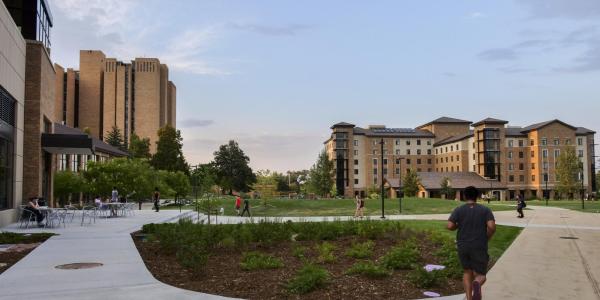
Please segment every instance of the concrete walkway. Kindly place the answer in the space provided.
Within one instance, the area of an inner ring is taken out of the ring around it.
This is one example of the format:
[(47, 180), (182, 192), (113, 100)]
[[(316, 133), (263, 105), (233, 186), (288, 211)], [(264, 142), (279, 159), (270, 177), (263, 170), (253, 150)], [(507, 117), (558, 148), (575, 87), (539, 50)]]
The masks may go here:
[[(0, 276), (0, 299), (103, 299), (225, 299), (217, 296), (183, 290), (158, 282), (146, 268), (129, 234), (141, 228), (142, 224), (175, 221), (181, 216), (178, 211), (164, 210), (159, 213), (148, 211), (136, 211), (135, 217), (98, 220), (96, 224), (81, 226), (76, 223), (54, 231), (61, 234), (50, 239)], [(489, 280), (483, 291), (486, 299), (600, 299), (598, 280), (600, 276), (600, 214), (583, 213), (556, 208), (534, 207), (526, 213), (526, 218), (517, 220), (515, 211), (503, 211), (495, 213), (498, 224), (526, 227), (524, 231), (509, 248), (489, 273)], [(256, 222), (264, 219), (283, 221), (325, 221), (351, 219), (351, 217), (294, 217), (272, 218), (245, 218), (218, 216), (218, 223)], [(99, 268), (80, 270), (58, 270), (53, 266), (77, 262), (97, 262), (105, 264)], [(447, 220), (448, 214), (432, 215), (396, 215), (387, 217), (394, 220)], [(30, 232), (53, 231), (36, 229), (20, 230), (13, 225), (3, 229), (18, 232)], [(438, 299), (463, 299), (462, 294)], [(576, 236), (578, 240), (560, 239), (564, 236)], [(194, 213), (184, 212), (183, 216), (194, 217)], [(214, 216), (210, 222), (215, 223)]]

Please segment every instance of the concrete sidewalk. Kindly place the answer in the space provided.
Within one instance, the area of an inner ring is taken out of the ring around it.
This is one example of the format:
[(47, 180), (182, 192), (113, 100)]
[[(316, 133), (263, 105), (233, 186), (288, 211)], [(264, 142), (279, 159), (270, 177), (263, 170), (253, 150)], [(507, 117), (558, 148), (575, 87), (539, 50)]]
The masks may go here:
[[(140, 229), (143, 224), (175, 221), (181, 217), (194, 217), (196, 213), (184, 212), (181, 216), (177, 210), (163, 210), (159, 213), (141, 210), (133, 217), (98, 220), (96, 224), (81, 226), (76, 222), (64, 228), (19, 230), (14, 224), (4, 229), (19, 232), (55, 232), (61, 234), (51, 238), (0, 276), (0, 299), (106, 299), (225, 299), (218, 296), (184, 290), (164, 284), (156, 280), (146, 268), (129, 234)], [(534, 210), (527, 210), (525, 219), (517, 219), (514, 211), (503, 211), (494, 213), (499, 224), (525, 227), (524, 231), (508, 249), (489, 273), (489, 280), (483, 291), (486, 299), (600, 299), (597, 278), (600, 278), (600, 260), (598, 251), (600, 244), (600, 215), (554, 208), (534, 207)], [(275, 221), (310, 221), (314, 222), (352, 219), (352, 217), (316, 217), (246, 218), (218, 216), (218, 223), (258, 222), (265, 219)], [(97, 268), (78, 270), (60, 270), (53, 267), (57, 265), (77, 262), (98, 262), (105, 265)], [(448, 214), (431, 215), (390, 215), (387, 219), (398, 220), (447, 220)], [(560, 236), (577, 236), (578, 240), (561, 239)], [(464, 299), (462, 295), (440, 298), (441, 299)]]

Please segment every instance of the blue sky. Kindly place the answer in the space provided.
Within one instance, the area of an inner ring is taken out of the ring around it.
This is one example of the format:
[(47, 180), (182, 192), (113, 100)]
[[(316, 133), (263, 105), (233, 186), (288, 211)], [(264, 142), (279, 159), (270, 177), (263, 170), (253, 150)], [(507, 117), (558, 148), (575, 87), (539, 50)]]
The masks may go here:
[(477, 121), (488, 116), (510, 120), (512, 125), (524, 125), (556, 118), (577, 126), (600, 130), (600, 0), (412, 1), (230, 1), (52, 0), (55, 23), (52, 35), (52, 56), (56, 63), (69, 67), (78, 67), (78, 49), (101, 49), (109, 56), (127, 60), (137, 57), (156, 57), (170, 66), (170, 78), (177, 86), (177, 124), (184, 136), (184, 153), (191, 164), (208, 162), (219, 145), (235, 138), (250, 157), (252, 168), (281, 170), (310, 168), (329, 133), (331, 124), (344, 120), (358, 125), (385, 124), (391, 127), (414, 127), (440, 116), (448, 116)]

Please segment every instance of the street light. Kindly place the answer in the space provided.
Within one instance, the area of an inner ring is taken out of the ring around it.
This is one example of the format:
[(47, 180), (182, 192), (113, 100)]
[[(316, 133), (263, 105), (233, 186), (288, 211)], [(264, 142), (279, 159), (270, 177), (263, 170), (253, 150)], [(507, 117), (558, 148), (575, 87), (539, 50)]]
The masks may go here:
[(581, 199), (582, 209), (583, 211), (585, 208), (583, 192), (584, 194), (584, 173), (583, 162), (580, 162), (580, 172), (581, 188), (580, 195)]
[(383, 137), (380, 141), (381, 157), (381, 180), (380, 184), (381, 200), (381, 219), (385, 219), (384, 206), (384, 173), (383, 175), (384, 165), (384, 140)]
[(547, 170), (545, 174), (544, 172), (545, 189), (544, 192), (544, 196), (546, 204), (547, 207), (548, 205), (548, 200), (549, 196), (548, 187), (548, 175)]
[(400, 157), (396, 159), (398, 160), (399, 175), (399, 212), (401, 215), (402, 211), (402, 199), (403, 195), (402, 184), (402, 176), (401, 161), (405, 158)]

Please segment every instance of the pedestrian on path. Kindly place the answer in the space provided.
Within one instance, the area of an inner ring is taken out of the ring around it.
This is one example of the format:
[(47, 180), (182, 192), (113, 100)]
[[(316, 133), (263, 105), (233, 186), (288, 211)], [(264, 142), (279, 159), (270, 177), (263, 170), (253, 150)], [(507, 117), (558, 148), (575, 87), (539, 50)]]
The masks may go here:
[(474, 186), (468, 186), (463, 192), (467, 203), (454, 209), (448, 220), (447, 229), (452, 230), (458, 229), (457, 236), (457, 248), (459, 259), (464, 270), (463, 277), (463, 282), (467, 298), (467, 300), (478, 300), (482, 299), (481, 286), (485, 283), (489, 259), (488, 250), (488, 242), (495, 232), (496, 228), (494, 215), (488, 207), (476, 203), (479, 192)]
[(160, 206), (160, 193), (158, 187), (155, 187), (155, 189), (153, 195), (154, 208), (156, 212), (159, 212)]
[(355, 200), (356, 205), (355, 216), (353, 217), (358, 218), (358, 217), (363, 218), (364, 216), (364, 199), (362, 198), (358, 195), (356, 195), (356, 202)]
[(241, 216), (244, 216), (245, 212), (247, 212), (249, 217), (251, 217), (250, 208), (250, 203), (248, 199), (244, 199), (244, 206), (243, 210), (241, 214)]
[(109, 202), (118, 202), (118, 194), (119, 196), (117, 188), (114, 185), (111, 193), (111, 201)]
[(523, 209), (524, 207), (525, 209), (526, 205), (524, 198), (519, 195), (517, 195), (517, 211), (519, 215), (516, 217), (520, 218), (524, 218)]
[(236, 196), (235, 205), (235, 209), (237, 213), (238, 216), (240, 216), (241, 200), (240, 196), (238, 196), (240, 195)]

